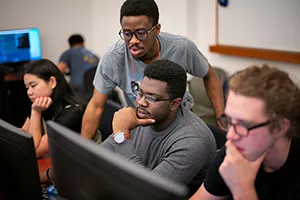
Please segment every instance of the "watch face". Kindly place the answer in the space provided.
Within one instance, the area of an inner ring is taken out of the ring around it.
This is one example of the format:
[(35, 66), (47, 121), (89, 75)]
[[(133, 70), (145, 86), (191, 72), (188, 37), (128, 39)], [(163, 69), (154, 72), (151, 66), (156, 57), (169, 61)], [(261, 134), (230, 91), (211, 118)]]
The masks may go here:
[(124, 134), (125, 133), (119, 132), (114, 135), (114, 139), (116, 143), (122, 143), (123, 142), (125, 138)]

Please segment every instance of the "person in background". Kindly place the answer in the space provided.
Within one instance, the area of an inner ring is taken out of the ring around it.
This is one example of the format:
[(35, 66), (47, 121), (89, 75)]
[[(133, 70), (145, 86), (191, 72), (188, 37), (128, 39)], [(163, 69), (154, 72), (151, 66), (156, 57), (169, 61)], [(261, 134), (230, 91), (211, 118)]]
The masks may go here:
[(228, 130), (227, 137), (227, 141), (225, 147), (221, 149), (216, 158), (211, 165), (206, 179), (200, 188), (190, 200), (244, 199), (251, 200), (263, 199), (282, 200), (293, 200), (300, 199), (300, 164), (298, 160), (300, 149), (300, 91), (296, 84), (290, 79), (288, 74), (275, 68), (265, 65), (261, 67), (253, 66), (238, 72), (229, 80), (229, 91), (225, 111), (219, 119), (223, 127)]
[(70, 72), (70, 84), (73, 89), (80, 94), (83, 95), (85, 91), (84, 90), (84, 73), (91, 68), (96, 67), (97, 67), (100, 58), (93, 53), (85, 48), (84, 44), (84, 40), (82, 36), (78, 34), (75, 34), (70, 36), (68, 40), (70, 47), (70, 48), (63, 53), (60, 57), (58, 65), (57, 65), (60, 70), (64, 73), (66, 72)]
[[(98, 128), (100, 120), (103, 114), (104, 106), (110, 92), (117, 86), (124, 92), (125, 99), (128, 106), (135, 107), (135, 102), (136, 98), (134, 94), (142, 79), (144, 70), (146, 66), (156, 60), (164, 59), (172, 61), (182, 66), (186, 72), (196, 76), (203, 77), (206, 89), (215, 111), (216, 115), (223, 113), (224, 103), (221, 84), (215, 72), (206, 59), (200, 52), (195, 44), (191, 41), (184, 37), (167, 33), (160, 33), (161, 26), (158, 22), (159, 18), (159, 13), (157, 5), (154, 0), (126, 0), (123, 4), (120, 11), (120, 19), (121, 29), (119, 32), (121, 39), (114, 44), (102, 57), (97, 70), (94, 80), (94, 94), (89, 102), (83, 118), (82, 131), (82, 136), (88, 139), (93, 139)], [(189, 109), (192, 109), (193, 100), (191, 96), (186, 93), (181, 103)]]
[(85, 104), (71, 88), (60, 71), (54, 63), (47, 59), (41, 59), (41, 60), (29, 62), (26, 66), (24, 77), (24, 82), (28, 96), (32, 103), (28, 116), (22, 128), (25, 131), (32, 135), (36, 151), (36, 156), (41, 157), (47, 154), (49, 149), (48, 144), (47, 129), (46, 131), (45, 121), (52, 120), (65, 126), (79, 133), (81, 130), (81, 121), (85, 108)]
[(180, 65), (168, 60), (156, 60), (147, 66), (144, 71), (144, 76), (136, 93), (136, 108), (129, 107), (123, 108), (115, 113), (113, 120), (113, 134), (100, 145), (113, 151), (118, 154), (123, 156), (132, 162), (149, 169), (158, 174), (188, 186), (192, 194), (198, 189), (206, 175), (209, 164), (216, 154), (216, 143), (213, 134), (205, 123), (191, 111), (181, 105), (182, 99), (186, 90), (187, 76), (185, 71)]

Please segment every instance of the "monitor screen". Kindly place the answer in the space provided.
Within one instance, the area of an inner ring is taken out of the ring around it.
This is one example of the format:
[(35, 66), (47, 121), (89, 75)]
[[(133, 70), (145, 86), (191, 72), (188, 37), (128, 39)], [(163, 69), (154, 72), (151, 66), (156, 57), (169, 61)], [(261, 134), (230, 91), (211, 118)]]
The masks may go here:
[(16, 127), (0, 119), (0, 156), (1, 160), (0, 169), (0, 199), (30, 199), (34, 200), (41, 199), (42, 195), (39, 177), (38, 167), (37, 165), (34, 145), (32, 136)]
[(178, 200), (187, 199), (187, 193), (188, 191), (186, 187), (164, 177), (162, 177), (133, 163), (122, 157), (92, 142), (83, 138), (74, 132), (53, 121), (47, 121), (47, 127), (50, 152), (55, 180), (58, 194), (62, 197), (68, 199), (94, 199), (117, 200), (130, 200), (135, 199), (150, 200)]
[(40, 39), (39, 28), (28, 28), (26, 29), (4, 30), (0, 30), (0, 64), (8, 64), (13, 63), (26, 62), (34, 60), (38, 60), (42, 58), (42, 53)]

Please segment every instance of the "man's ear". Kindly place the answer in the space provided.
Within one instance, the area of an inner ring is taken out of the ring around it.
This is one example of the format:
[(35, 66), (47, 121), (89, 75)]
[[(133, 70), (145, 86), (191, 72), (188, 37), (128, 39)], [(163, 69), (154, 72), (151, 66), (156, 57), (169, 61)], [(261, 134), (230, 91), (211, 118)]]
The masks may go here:
[(182, 99), (180, 98), (176, 98), (178, 99), (174, 99), (171, 105), (171, 111), (173, 111), (177, 109), (180, 105), (182, 101)]
[(286, 134), (288, 131), (290, 127), (290, 120), (286, 118), (282, 118), (278, 120), (279, 124), (279, 127), (275, 129), (276, 133), (275, 132), (277, 138), (282, 137), (286, 136)]
[(161, 28), (161, 24), (157, 24), (155, 30), (156, 37), (160, 32)]
[(56, 87), (57, 83), (56, 78), (53, 76), (51, 76), (49, 82), (50, 84), (52, 89), (54, 89)]

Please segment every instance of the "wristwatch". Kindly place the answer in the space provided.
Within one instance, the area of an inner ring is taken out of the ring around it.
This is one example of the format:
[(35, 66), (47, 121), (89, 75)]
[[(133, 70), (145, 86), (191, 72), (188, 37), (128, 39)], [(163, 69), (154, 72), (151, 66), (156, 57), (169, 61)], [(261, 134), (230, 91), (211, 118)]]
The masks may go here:
[(116, 132), (118, 133), (114, 134), (113, 138), (116, 143), (120, 144), (124, 142), (125, 140), (130, 139), (130, 134), (128, 133), (120, 132)]

